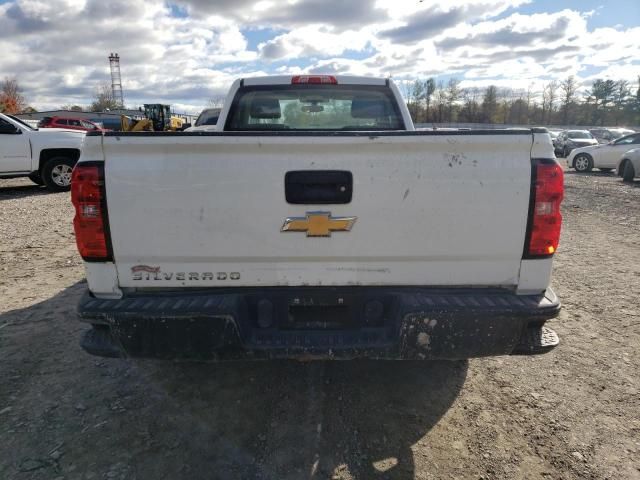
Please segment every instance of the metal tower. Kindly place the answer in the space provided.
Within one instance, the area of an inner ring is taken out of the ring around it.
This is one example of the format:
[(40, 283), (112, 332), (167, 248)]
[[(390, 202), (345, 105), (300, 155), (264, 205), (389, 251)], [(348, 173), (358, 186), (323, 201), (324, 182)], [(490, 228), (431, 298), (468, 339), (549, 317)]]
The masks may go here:
[(124, 108), (122, 85), (120, 67), (120, 58), (118, 54), (111, 53), (109, 57), (110, 66), (111, 78), (112, 95), (114, 100), (120, 108)]

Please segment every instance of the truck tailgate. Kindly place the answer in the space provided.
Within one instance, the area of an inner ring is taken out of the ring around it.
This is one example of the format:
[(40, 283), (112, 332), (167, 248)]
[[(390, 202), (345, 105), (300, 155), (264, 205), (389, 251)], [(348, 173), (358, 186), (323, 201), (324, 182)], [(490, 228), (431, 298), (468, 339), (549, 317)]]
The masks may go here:
[[(439, 134), (415, 132), (405, 134), (243, 135), (212, 134), (208, 135), (167, 134), (103, 136), (107, 202), (114, 258), (120, 287), (202, 287), (340, 285), (517, 286), (528, 214), (530, 190), (532, 133), (521, 131)], [(301, 170), (339, 170), (353, 173), (353, 197), (348, 204), (289, 204), (285, 197), (285, 174)], [(280, 231), (286, 219), (321, 211), (336, 217), (357, 217), (350, 231), (336, 231), (325, 237), (311, 237), (302, 232)]]

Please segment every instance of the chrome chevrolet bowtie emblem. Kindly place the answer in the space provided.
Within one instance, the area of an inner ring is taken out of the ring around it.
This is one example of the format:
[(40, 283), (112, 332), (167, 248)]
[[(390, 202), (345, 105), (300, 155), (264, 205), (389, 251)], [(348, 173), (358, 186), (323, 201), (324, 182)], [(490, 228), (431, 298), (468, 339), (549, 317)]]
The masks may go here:
[(306, 217), (291, 217), (286, 219), (281, 229), (282, 232), (306, 232), (307, 237), (329, 237), (333, 231), (350, 231), (357, 218), (358, 217), (332, 217), (330, 212), (307, 212)]

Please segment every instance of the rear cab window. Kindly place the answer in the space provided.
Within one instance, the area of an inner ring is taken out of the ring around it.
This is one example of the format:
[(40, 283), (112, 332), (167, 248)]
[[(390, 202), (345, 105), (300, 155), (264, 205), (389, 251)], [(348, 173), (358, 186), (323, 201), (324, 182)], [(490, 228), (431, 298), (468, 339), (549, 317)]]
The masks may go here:
[(216, 126), (220, 113), (220, 109), (216, 108), (217, 109), (204, 109), (198, 117), (195, 123), (195, 126), (210, 125)]
[(226, 131), (274, 130), (301, 131), (378, 130), (405, 130), (405, 125), (391, 89), (387, 86), (369, 85), (296, 85), (262, 85), (241, 87), (236, 94), (230, 109), (230, 113), (225, 126)]
[(219, 116), (218, 114), (210, 116), (209, 116), (205, 118), (202, 122), (201, 122), (196, 126), (205, 125), (216, 125), (218, 120)]

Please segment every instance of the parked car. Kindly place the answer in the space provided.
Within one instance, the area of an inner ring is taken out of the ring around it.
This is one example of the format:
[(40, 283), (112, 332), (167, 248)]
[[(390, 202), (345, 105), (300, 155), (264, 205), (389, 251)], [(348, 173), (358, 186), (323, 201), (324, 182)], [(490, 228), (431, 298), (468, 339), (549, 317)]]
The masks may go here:
[(635, 133), (635, 131), (633, 130), (622, 128), (595, 128), (588, 131), (597, 139), (600, 144), (605, 144), (622, 137), (628, 135)]
[(640, 145), (640, 133), (633, 133), (635, 134), (625, 136), (607, 144), (598, 145), (574, 149), (567, 158), (567, 165), (579, 172), (590, 172), (593, 168), (597, 168), (603, 171), (610, 171), (617, 167), (621, 155), (627, 151), (633, 148), (634, 145)]
[(209, 108), (202, 111), (198, 117), (194, 125), (190, 127), (185, 129), (185, 131), (215, 131), (218, 119), (220, 115), (221, 109), (219, 108)]
[(599, 143), (588, 130), (565, 130), (559, 134), (554, 144), (554, 149), (556, 154), (566, 158), (573, 149), (587, 146), (596, 145)]
[(554, 150), (554, 154), (559, 155), (560, 151), (559, 149), (560, 135), (564, 132), (560, 131), (555, 131), (554, 134), (550, 134), (551, 139)]
[(621, 157), (618, 163), (617, 170), (618, 176), (622, 177), (624, 181), (631, 182), (636, 177), (640, 177), (640, 148), (635, 148), (624, 153)]
[(39, 124), (39, 128), (59, 128), (84, 131), (107, 131), (90, 121), (84, 119), (74, 118), (68, 118), (55, 116), (53, 117), (44, 117), (42, 121)]
[(81, 343), (90, 354), (108, 356), (243, 358), (346, 358), (457, 359), (488, 355), (544, 353), (558, 344), (558, 336), (542, 324), (558, 314), (559, 302), (549, 285), (553, 258), (560, 237), (564, 171), (555, 158), (546, 129), (416, 131), (399, 88), (388, 78), (305, 75), (241, 79), (235, 81), (214, 132), (141, 132), (134, 137), (116, 132), (88, 133), (80, 162), (74, 170), (71, 196), (76, 209), (74, 224), (78, 248), (87, 268), (88, 290), (77, 309), (81, 319), (91, 325)]
[(69, 190), (72, 170), (80, 155), (81, 148), (85, 135), (85, 131), (73, 130), (64, 130), (56, 128), (35, 129), (16, 117), (8, 115), (0, 114), (0, 178), (28, 177), (35, 183), (40, 185), (45, 184), (50, 191), (56, 191)]

